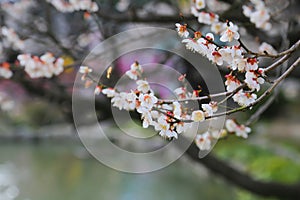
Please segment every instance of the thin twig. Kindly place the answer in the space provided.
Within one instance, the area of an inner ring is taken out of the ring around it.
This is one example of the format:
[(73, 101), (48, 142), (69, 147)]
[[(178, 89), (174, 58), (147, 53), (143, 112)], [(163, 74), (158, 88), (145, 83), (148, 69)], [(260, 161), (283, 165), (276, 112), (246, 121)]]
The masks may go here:
[(288, 49), (277, 54), (261, 53), (254, 52), (247, 48), (245, 44), (240, 40), (242, 39), (239, 39), (238, 42), (240, 43), (241, 47), (242, 47), (246, 50), (248, 54), (251, 54), (257, 57), (263, 57), (278, 58), (288, 54), (290, 54), (296, 51), (300, 46), (300, 40), (299, 40), (292, 46)]

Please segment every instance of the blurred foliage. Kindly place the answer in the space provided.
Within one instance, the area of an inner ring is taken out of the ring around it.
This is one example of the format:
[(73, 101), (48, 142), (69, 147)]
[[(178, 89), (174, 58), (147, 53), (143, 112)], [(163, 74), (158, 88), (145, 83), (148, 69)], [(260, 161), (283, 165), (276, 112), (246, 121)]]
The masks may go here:
[[(224, 160), (228, 160), (234, 163), (242, 164), (243, 168), (256, 178), (263, 180), (276, 181), (286, 183), (292, 183), (298, 181), (300, 178), (300, 164), (288, 158), (278, 155), (272, 151), (266, 148), (255, 145), (249, 144), (247, 141), (231, 137), (223, 141), (219, 141), (214, 150), (217, 155)], [(292, 147), (291, 145), (289, 147), (294, 149), (298, 148), (296, 146)]]
[(48, 125), (58, 123), (65, 122), (64, 116), (61, 111), (57, 106), (53, 105), (50, 103), (42, 101), (32, 101), (27, 103), (23, 110), (22, 114), (19, 115), (16, 119), (16, 123), (29, 125), (30, 126), (35, 127), (39, 127), (43, 125)]
[[(238, 166), (243, 170), (248, 172), (252, 176), (255, 178), (266, 181), (276, 181), (284, 183), (293, 183), (299, 181), (300, 177), (300, 163), (293, 160), (289, 158), (284, 157), (277, 154), (271, 150), (265, 147), (261, 147), (257, 145), (250, 144), (247, 140), (240, 139), (235, 137), (229, 137), (224, 140), (220, 140), (215, 147), (214, 151), (220, 158), (228, 161)], [(237, 193), (237, 199), (244, 200), (251, 200), (255, 199), (258, 200), (267, 199), (259, 197), (244, 190), (238, 189), (236, 195)], [(279, 145), (283, 148), (288, 148), (291, 150), (300, 152), (299, 145), (290, 143), (288, 139), (287, 141), (281, 141)], [(273, 200), (275, 198), (266, 198), (269, 200)]]

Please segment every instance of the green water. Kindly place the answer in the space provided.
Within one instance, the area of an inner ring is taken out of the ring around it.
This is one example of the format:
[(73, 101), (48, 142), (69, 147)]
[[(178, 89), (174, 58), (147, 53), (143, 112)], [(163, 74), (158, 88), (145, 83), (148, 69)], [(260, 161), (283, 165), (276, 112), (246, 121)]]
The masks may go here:
[(150, 173), (137, 175), (122, 173), (111, 169), (103, 165), (91, 157), (88, 156), (81, 145), (77, 143), (48, 142), (36, 145), (31, 143), (25, 143), (0, 144), (0, 176), (9, 172), (9, 177), (13, 180), (18, 192), (17, 200), (81, 200), (85, 199), (90, 200), (126, 200), (141, 199), (145, 200), (162, 199), (180, 200), (213, 199), (236, 199), (235, 193), (236, 189), (221, 180), (210, 174), (205, 170), (195, 166), (185, 159), (181, 159), (170, 166), (158, 171)]

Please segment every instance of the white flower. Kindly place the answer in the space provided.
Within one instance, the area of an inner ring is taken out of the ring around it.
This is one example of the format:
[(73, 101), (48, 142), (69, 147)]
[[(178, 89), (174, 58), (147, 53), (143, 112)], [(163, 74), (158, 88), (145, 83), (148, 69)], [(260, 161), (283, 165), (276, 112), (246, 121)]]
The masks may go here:
[(136, 82), (138, 86), (137, 88), (139, 92), (140, 90), (142, 93), (146, 93), (150, 91), (150, 86), (148, 82), (143, 80), (139, 80)]
[(156, 131), (160, 131), (160, 133), (158, 133), (162, 136), (165, 136), (166, 135), (166, 131), (168, 131), (170, 127), (169, 123), (167, 123), (165, 116), (162, 116), (158, 118), (157, 123), (155, 123), (155, 127), (154, 125)]
[(221, 65), (223, 64), (223, 59), (221, 54), (217, 51), (213, 51), (213, 52), (207, 55), (208, 59), (212, 61), (214, 63), (215, 63), (220, 66)]
[(259, 47), (259, 51), (260, 53), (264, 53), (265, 51), (269, 54), (277, 54), (277, 51), (269, 44), (265, 42), (263, 42)]
[(9, 28), (4, 26), (1, 28), (1, 32), (5, 40), (5, 42), (15, 50), (23, 50), (25, 48), (24, 41), (20, 39), (18, 35), (16, 33), (12, 28)]
[(233, 59), (233, 61), (230, 66), (230, 67), (232, 70), (236, 70), (236, 69), (241, 72), (244, 72), (247, 68), (246, 69), (247, 65), (247, 60), (242, 58), (236, 58), (238, 59)]
[(131, 70), (139, 71), (142, 72), (143, 70), (141, 65), (137, 62), (137, 61), (133, 63), (130, 67)]
[(197, 52), (201, 51), (201, 48), (198, 43), (196, 39), (189, 38), (187, 39), (182, 40), (182, 43), (185, 43), (187, 49), (192, 51), (193, 52)]
[(271, 24), (268, 22), (270, 18), (270, 16), (267, 10), (265, 9), (261, 9), (263, 10), (258, 10), (252, 13), (250, 17), (250, 21), (255, 24), (255, 25), (257, 28), (261, 28), (265, 30), (269, 30), (271, 28)]
[(133, 92), (129, 92), (131, 93), (127, 93), (126, 99), (126, 103), (124, 107), (126, 110), (134, 110), (136, 107), (136, 103), (137, 97), (135, 93)]
[(102, 90), (102, 94), (106, 95), (108, 98), (112, 98), (113, 97), (117, 94), (115, 90), (116, 89), (111, 88), (107, 88)]
[(182, 87), (175, 89), (174, 92), (179, 99), (185, 99), (187, 95), (186, 92), (186, 88)]
[(248, 106), (253, 103), (254, 103), (257, 98), (257, 95), (253, 93), (252, 94), (247, 92), (240, 91), (238, 92), (233, 96), (233, 100), (239, 104), (241, 106)]
[(253, 11), (252, 10), (249, 6), (244, 5), (242, 6), (243, 10), (243, 14), (247, 17), (250, 17)]
[(181, 108), (181, 104), (179, 102), (175, 101), (174, 103), (173, 101), (173, 106), (174, 108), (173, 113), (175, 118), (179, 119), (181, 116), (182, 111)]
[(234, 76), (231, 74), (229, 74), (225, 76), (227, 80), (225, 82), (226, 87), (227, 85), (226, 90), (229, 92), (231, 92), (237, 89), (241, 84), (239, 80)]
[(191, 120), (193, 120), (195, 122), (201, 122), (205, 120), (205, 115), (203, 111), (199, 110), (195, 111), (193, 111), (192, 114)]
[(197, 7), (192, 6), (191, 9), (191, 14), (195, 16), (196, 17), (200, 16), (199, 15), (199, 11), (195, 8)]
[(1, 67), (0, 65), (0, 76), (5, 77), (3, 78), (7, 79), (11, 78), (13, 74), (11, 70), (10, 71), (10, 67), (8, 63), (3, 63)]
[(181, 122), (179, 123), (177, 123), (176, 128), (177, 133), (179, 134), (185, 132), (191, 127), (191, 123), (187, 123)]
[(218, 22), (216, 22), (212, 24), (211, 27), (211, 31), (215, 33), (215, 34), (219, 34), (226, 30), (227, 25), (225, 24), (227, 23)]
[(235, 132), (237, 128), (237, 124), (231, 119), (227, 119), (229, 120), (226, 120), (225, 124), (226, 128), (229, 132)]
[(138, 74), (137, 70), (130, 70), (126, 72), (126, 74), (129, 78), (133, 80), (137, 80), (138, 76)]
[(202, 134), (198, 134), (195, 139), (195, 142), (197, 146), (200, 150), (209, 150), (211, 147), (211, 137), (209, 132), (206, 132)]
[(264, 2), (260, 0), (252, 0), (250, 1), (254, 4), (254, 8), (253, 9), (248, 6), (243, 6), (243, 14), (247, 17), (249, 17), (251, 22), (255, 24), (256, 27), (262, 29), (266, 31), (271, 29), (272, 27), (271, 23), (269, 22), (270, 18), (270, 16), (269, 12), (265, 6)]
[(96, 86), (95, 91), (94, 89), (94, 93), (95, 95), (99, 95), (101, 93), (102, 89), (100, 86)]
[(238, 32), (238, 27), (231, 22), (229, 22), (227, 23), (227, 27), (226, 29), (221, 35), (220, 41), (225, 42), (231, 42), (233, 39), (238, 40), (240, 36)]
[(258, 68), (257, 59), (255, 58), (248, 58), (247, 60), (246, 69), (247, 71), (252, 70), (257, 70)]
[(179, 36), (185, 38), (187, 38), (189, 36), (189, 32), (187, 30), (187, 26), (186, 25), (182, 25), (178, 23), (175, 24), (177, 28), (176, 29), (178, 33)]
[(198, 15), (198, 19), (199, 23), (201, 23), (205, 24), (210, 25), (214, 23), (219, 22), (219, 16), (213, 13), (201, 12)]
[(208, 104), (202, 104), (202, 106), (201, 106), (204, 111), (206, 117), (214, 115), (213, 114), (213, 110), (212, 106), (211, 106)]
[(263, 84), (264, 83), (264, 79), (261, 77), (257, 77), (260, 75), (258, 74), (253, 71), (247, 71), (245, 75), (245, 83), (247, 83), (247, 85), (250, 89), (254, 89), (258, 91), (260, 90), (260, 84)]
[(17, 57), (20, 62), (20, 65), (25, 67), (25, 72), (32, 78), (39, 78), (43, 77), (50, 78), (54, 75), (58, 75), (63, 72), (64, 68), (63, 69), (64, 60), (61, 58), (56, 59), (51, 53), (46, 53), (40, 57), (34, 56), (28, 55), (30, 54), (22, 54)]
[(154, 96), (153, 93), (149, 93), (151, 94), (140, 94), (139, 99), (140, 103), (141, 101), (141, 106), (146, 108), (150, 110), (154, 105), (158, 101), (157, 97)]
[(243, 125), (239, 125), (237, 128), (236, 132), (235, 130), (236, 136), (246, 138), (244, 139), (248, 138), (248, 134), (249, 132), (250, 134), (251, 130), (250, 128)]
[(159, 131), (159, 135), (165, 138), (176, 138), (177, 140), (178, 136), (177, 133), (175, 131), (171, 130), (170, 129), (170, 124), (166, 121), (166, 117), (164, 116), (162, 116), (158, 118), (158, 121), (153, 123), (156, 131)]
[(52, 73), (57, 76), (57, 75), (61, 74), (64, 70), (64, 67), (63, 66), (65, 61), (63, 60), (65, 59), (59, 58), (55, 61), (55, 62), (52, 69)]
[(30, 60), (31, 62), (31, 55), (29, 54), (21, 54), (17, 56), (17, 58), (19, 61), (21, 66), (25, 66)]
[(151, 125), (153, 121), (152, 118), (151, 114), (148, 110), (147, 112), (142, 113), (142, 116), (141, 117), (143, 121), (143, 128), (148, 128), (149, 126), (150, 125)]
[(228, 131), (236, 134), (236, 136), (246, 138), (248, 137), (248, 133), (252, 132), (250, 128), (243, 125), (238, 125), (234, 120), (230, 119), (229, 119), (227, 120), (226, 120), (225, 124), (226, 128)]
[[(178, 139), (178, 135), (177, 132), (171, 130), (167, 130), (165, 133), (165, 137), (169, 138), (173, 138)], [(160, 135), (162, 136), (161, 133)]]
[(205, 8), (206, 4), (205, 5), (205, 0), (195, 0), (195, 6), (197, 10), (201, 10), (201, 9)]
[(119, 108), (119, 110), (125, 109), (127, 101), (126, 103), (126, 101), (127, 93), (123, 92), (119, 93), (117, 93), (111, 100), (111, 104), (112, 102), (113, 106)]

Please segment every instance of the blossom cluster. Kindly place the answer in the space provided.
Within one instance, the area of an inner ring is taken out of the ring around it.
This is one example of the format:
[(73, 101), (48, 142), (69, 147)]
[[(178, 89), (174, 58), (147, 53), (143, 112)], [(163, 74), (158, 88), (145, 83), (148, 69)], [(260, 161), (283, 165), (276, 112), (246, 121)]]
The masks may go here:
[[(260, 85), (264, 83), (264, 70), (258, 66), (258, 59), (249, 57), (248, 58), (244, 56), (246, 52), (239, 46), (227, 46), (221, 47), (217, 46), (214, 42), (214, 35), (211, 33), (207, 33), (206, 36), (202, 36), (200, 32), (195, 32), (194, 37), (192, 38), (185, 38), (181, 41), (186, 44), (187, 49), (200, 54), (207, 57), (211, 61), (219, 66), (224, 65), (228, 66), (231, 71), (231, 73), (226, 76), (226, 80), (225, 84), (228, 92), (232, 92), (241, 86), (243, 82), (247, 84), (249, 91), (240, 90), (233, 96), (233, 100), (239, 104), (243, 106), (247, 106), (256, 100), (256, 95), (252, 93), (254, 90), (259, 91), (260, 89)], [(180, 36), (186, 35), (186, 25), (182, 25), (176, 24), (178, 32)], [(241, 81), (235, 76), (231, 74), (234, 72), (242, 73), (244, 77), (244, 81)], [(227, 29), (224, 34), (227, 35), (227, 32), (231, 29)], [(228, 25), (233, 26), (231, 22)], [(228, 37), (223, 35), (222, 37)]]
[(219, 15), (215, 14), (217, 13), (207, 12), (206, 12), (201, 9), (204, 9), (206, 4), (205, 5), (205, 0), (194, 0), (194, 3), (191, 8), (191, 12), (194, 16), (198, 18), (198, 22), (202, 24), (210, 25), (211, 27), (211, 31), (216, 34), (221, 34), (221, 36), (220, 40), (223, 42), (231, 42), (233, 39), (238, 40), (240, 36), (238, 32), (238, 26), (237, 26), (231, 22), (221, 22), (219, 19)]
[[(190, 93), (184, 86), (174, 90), (178, 100), (175, 100), (171, 102), (167, 102), (159, 99), (151, 88), (151, 85), (146, 80), (141, 78), (143, 70), (142, 66), (137, 61), (130, 66), (130, 69), (125, 73), (129, 78), (136, 81), (136, 87), (129, 92), (120, 92), (115, 88), (111, 88), (97, 83), (95, 90), (95, 94), (97, 95), (101, 93), (110, 98), (113, 106), (121, 110), (136, 111), (141, 115), (142, 124), (143, 128), (147, 128), (151, 126), (164, 138), (170, 139), (174, 138), (178, 139), (178, 135), (186, 131), (190, 128), (192, 122), (202, 122), (213, 115), (218, 109), (217, 103), (212, 101), (210, 103), (201, 105), (201, 109), (191, 111), (185, 108), (180, 99), (197, 95), (196, 92)], [(83, 73), (82, 80), (89, 81), (88, 77), (93, 70), (86, 66), (81, 66), (78, 72)], [(208, 144), (204, 146), (208, 149)], [(211, 140), (213, 136), (208, 139)], [(198, 141), (199, 137), (196, 138)]]
[[(226, 66), (230, 71), (225, 77), (225, 84), (227, 92), (232, 95), (232, 100), (243, 107), (251, 107), (257, 100), (257, 92), (261, 89), (261, 85), (265, 83), (265, 73), (264, 69), (259, 67), (259, 61), (257, 56), (251, 56), (248, 49), (241, 43), (240, 38), (239, 29), (237, 25), (229, 21), (221, 22), (218, 14), (203, 11), (206, 5), (205, 0), (193, 0), (191, 11), (194, 16), (198, 18), (198, 22), (204, 24), (209, 25), (212, 33), (208, 33), (204, 36), (200, 31), (196, 31), (186, 24), (175, 24), (178, 35), (183, 38), (182, 41), (186, 46), (187, 49), (200, 54), (205, 57), (213, 63), (219, 66)], [(250, 0), (254, 5), (253, 9), (247, 6), (243, 7), (245, 15), (250, 17), (250, 21), (256, 24), (256, 28), (261, 28), (268, 31), (272, 26), (269, 22), (270, 16), (265, 4), (260, 0)], [(233, 133), (246, 139), (251, 130), (249, 127), (237, 124), (234, 120), (230, 119), (226, 121), (226, 126), (227, 132)], [(216, 131), (209, 131), (201, 135), (198, 135), (196, 139), (196, 143), (199, 148), (203, 150), (209, 149), (211, 142), (211, 138), (216, 135)], [(272, 46), (263, 42), (259, 48), (259, 52), (266, 55), (271, 54), (275, 55), (277, 52)], [(188, 94), (182, 89), (175, 91), (183, 99), (187, 99), (192, 96)], [(226, 45), (216, 43), (214, 38), (217, 34), (220, 38), (220, 41), (226, 44)], [(192, 36), (190, 36), (190, 32), (194, 32)], [(201, 119), (201, 115), (199, 115), (198, 119)], [(231, 42), (235, 45), (230, 46)], [(223, 131), (218, 131), (218, 133), (225, 132)], [(237, 42), (241, 44), (236, 45)]]
[(250, 21), (255, 24), (256, 27), (266, 31), (270, 30), (272, 27), (271, 23), (269, 22), (270, 18), (270, 15), (268, 10), (265, 5), (264, 1), (260, 0), (250, 0), (250, 1), (252, 4), (252, 6), (244, 5), (243, 8), (243, 13), (246, 17), (250, 18)]
[(5, 26), (1, 27), (1, 35), (3, 36), (4, 42), (3, 40), (4, 46), (11, 47), (15, 50), (23, 50), (25, 46), (24, 43), (24, 41), (20, 39), (18, 35), (16, 33), (12, 28), (9, 28)]
[(98, 4), (90, 0), (71, 0), (67, 1), (63, 0), (47, 0), (47, 2), (51, 3), (55, 8), (61, 12), (72, 12), (81, 10), (91, 12), (97, 12), (99, 9)]
[(227, 132), (235, 133), (237, 136), (245, 138), (248, 138), (248, 134), (252, 131), (251, 130), (250, 128), (245, 126), (246, 125), (240, 125), (233, 120), (232, 119), (228, 119), (225, 124), (226, 128), (229, 131)]
[(20, 63), (20, 65), (25, 67), (25, 72), (32, 78), (41, 78), (43, 77), (50, 78), (54, 75), (58, 75), (62, 73), (64, 70), (63, 63), (64, 65), (64, 59), (60, 58), (55, 58), (53, 54), (48, 52), (49, 53), (46, 53), (40, 57), (36, 56), (33, 56), (29, 54), (22, 54), (17, 57)]

